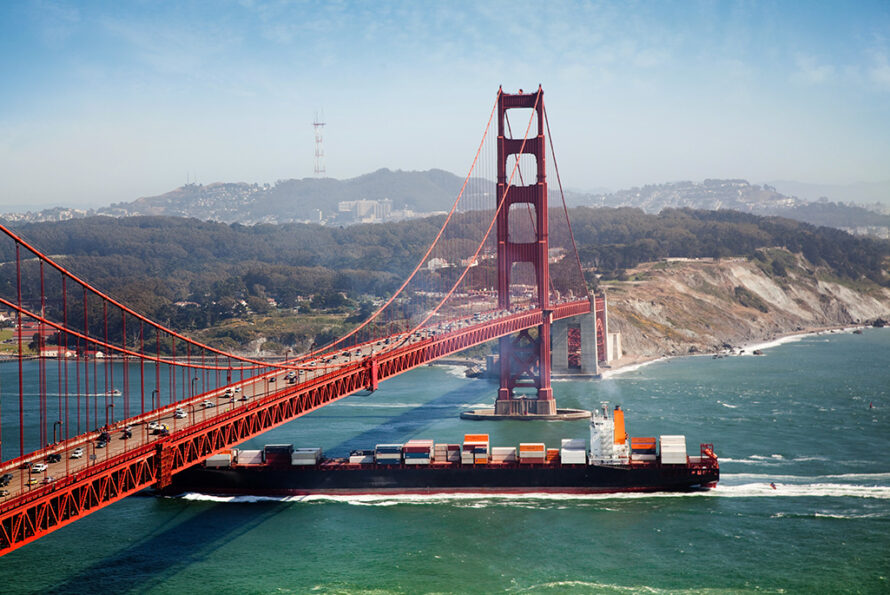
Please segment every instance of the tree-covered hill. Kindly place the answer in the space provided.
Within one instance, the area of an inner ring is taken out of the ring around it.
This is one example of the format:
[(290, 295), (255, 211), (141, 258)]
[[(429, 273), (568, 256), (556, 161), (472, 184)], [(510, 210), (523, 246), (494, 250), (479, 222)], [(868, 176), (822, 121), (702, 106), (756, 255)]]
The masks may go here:
[[(15, 228), (24, 238), (86, 280), (152, 318), (183, 329), (199, 329), (245, 314), (243, 302), (254, 312), (268, 311), (270, 299), (281, 309), (312, 311), (355, 309), (364, 298), (391, 294), (417, 262), (438, 230), (443, 218), (438, 217), (395, 223), (338, 228), (304, 224), (242, 226), (167, 217), (95, 217), (61, 222), (25, 224)], [(755, 257), (760, 248), (781, 247), (802, 255), (810, 262), (839, 278), (888, 285), (887, 267), (890, 244), (777, 217), (763, 217), (730, 211), (665, 210), (655, 216), (633, 208), (579, 208), (569, 210), (582, 262), (591, 283), (597, 276), (620, 277), (623, 270), (641, 263), (671, 257)], [(0, 246), (0, 262), (8, 262), (15, 256), (10, 242)], [(481, 238), (482, 228), (466, 227), (466, 238)], [(10, 274), (14, 267), (0, 267), (0, 277)]]

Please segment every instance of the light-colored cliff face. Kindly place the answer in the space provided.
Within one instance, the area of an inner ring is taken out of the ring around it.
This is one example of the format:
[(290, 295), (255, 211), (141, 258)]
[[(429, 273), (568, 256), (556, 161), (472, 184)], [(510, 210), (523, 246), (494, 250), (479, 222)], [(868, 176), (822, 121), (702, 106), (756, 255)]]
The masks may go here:
[[(722, 350), (728, 345), (735, 347), (764, 341), (785, 334), (812, 329), (865, 323), (876, 318), (890, 319), (890, 290), (868, 283), (850, 283), (830, 278), (802, 257), (776, 249), (763, 253), (763, 259), (677, 260), (645, 264), (629, 272), (629, 281), (603, 283), (609, 303), (610, 329), (621, 331), (624, 354), (636, 358), (645, 358)], [(775, 259), (783, 264), (773, 266)]]

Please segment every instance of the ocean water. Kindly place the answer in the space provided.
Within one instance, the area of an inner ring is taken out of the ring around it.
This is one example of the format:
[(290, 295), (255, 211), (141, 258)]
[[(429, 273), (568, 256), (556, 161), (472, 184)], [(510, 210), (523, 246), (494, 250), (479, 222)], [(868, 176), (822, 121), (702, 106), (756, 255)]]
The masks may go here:
[[(175, 498), (135, 497), (115, 504), (0, 559), (0, 593), (661, 593), (889, 593), (890, 584), (890, 330), (867, 330), (861, 335), (841, 333), (814, 335), (764, 350), (765, 355), (722, 358), (695, 357), (666, 360), (600, 380), (555, 382), (555, 393), (561, 406), (591, 408), (606, 400), (624, 406), (630, 435), (686, 434), (690, 454), (700, 442), (712, 442), (722, 462), (719, 488), (700, 494), (476, 497), (216, 498), (191, 493)], [(255, 439), (246, 447), (283, 442), (323, 447), (328, 454), (346, 454), (350, 449), (420, 437), (457, 443), (465, 432), (490, 432), (493, 445), (514, 445), (521, 441), (544, 441), (555, 447), (562, 437), (587, 437), (586, 422), (474, 422), (458, 420), (460, 410), (493, 402), (496, 386), (487, 380), (466, 380), (459, 369), (428, 367), (389, 380), (374, 395), (350, 397)]]

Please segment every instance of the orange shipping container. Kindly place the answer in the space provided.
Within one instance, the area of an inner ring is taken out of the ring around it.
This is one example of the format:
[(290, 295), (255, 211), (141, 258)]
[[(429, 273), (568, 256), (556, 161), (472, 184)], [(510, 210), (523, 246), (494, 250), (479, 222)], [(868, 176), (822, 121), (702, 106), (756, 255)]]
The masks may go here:
[(519, 448), (520, 452), (543, 452), (547, 449), (544, 443), (520, 443)]
[(464, 442), (489, 442), (489, 434), (465, 434)]
[(631, 449), (652, 449), (656, 448), (656, 438), (652, 437), (631, 437)]

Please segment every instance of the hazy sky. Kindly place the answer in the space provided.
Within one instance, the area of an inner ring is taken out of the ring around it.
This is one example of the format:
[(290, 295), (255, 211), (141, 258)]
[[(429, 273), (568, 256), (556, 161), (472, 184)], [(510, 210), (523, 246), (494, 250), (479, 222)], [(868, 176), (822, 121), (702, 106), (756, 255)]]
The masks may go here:
[(500, 83), (508, 93), (543, 85), (563, 183), (572, 189), (610, 188), (707, 177), (737, 177), (759, 182), (780, 179), (829, 184), (884, 180), (890, 177), (890, 7), (888, 0), (843, 2), (440, 2), (233, 2), (15, 1), (0, 2), (0, 211), (23, 206), (98, 206), (166, 192), (196, 175), (199, 182), (228, 181), (264, 182), (313, 176), (315, 110), (324, 111), (326, 164), (329, 177), (350, 178), (382, 167), (411, 170), (439, 168), (465, 175)]

